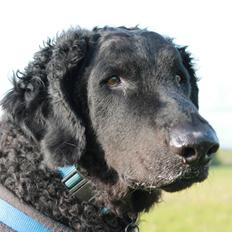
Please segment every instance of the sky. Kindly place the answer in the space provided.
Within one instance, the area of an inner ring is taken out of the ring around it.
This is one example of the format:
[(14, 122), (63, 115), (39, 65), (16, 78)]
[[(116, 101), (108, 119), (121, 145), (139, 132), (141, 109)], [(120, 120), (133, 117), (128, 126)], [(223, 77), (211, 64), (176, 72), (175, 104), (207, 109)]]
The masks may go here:
[(91, 29), (96, 26), (125, 26), (130, 27), (138, 25), (141, 28), (145, 28), (173, 38), (177, 44), (190, 46), (188, 49), (192, 54), (197, 71), (197, 75), (200, 79), (199, 83), (200, 93), (199, 98), (201, 115), (207, 119), (217, 132), (222, 148), (232, 148), (232, 81), (231, 72), (232, 60), (231, 56), (232, 52), (232, 2), (228, 0), (146, 0), (139, 1), (135, 0), (91, 0), (82, 1), (76, 0), (42, 0), (38, 1), (28, 0), (8, 0), (0, 2), (0, 99), (11, 87), (10, 79), (13, 72), (19, 69), (22, 70), (32, 58), (34, 54), (48, 37), (53, 38), (56, 34), (73, 26), (79, 26), (83, 28)]

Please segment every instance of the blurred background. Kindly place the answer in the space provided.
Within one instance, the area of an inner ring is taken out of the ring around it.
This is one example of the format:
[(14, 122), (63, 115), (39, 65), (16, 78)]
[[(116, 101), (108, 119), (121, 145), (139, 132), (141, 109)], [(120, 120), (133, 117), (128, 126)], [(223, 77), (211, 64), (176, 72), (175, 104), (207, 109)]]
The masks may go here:
[(174, 38), (177, 44), (189, 46), (188, 50), (193, 54), (197, 75), (200, 79), (199, 83), (200, 93), (200, 112), (216, 130), (221, 144), (221, 149), (217, 155), (207, 181), (179, 193), (163, 195), (162, 203), (158, 205), (148, 214), (143, 214), (140, 219), (141, 230), (147, 232), (186, 231), (203, 232), (232, 231), (232, 182), (232, 141), (231, 137), (232, 125), (232, 79), (231, 75), (232, 51), (232, 4), (230, 0), (174, 0), (142, 0), (119, 0), (115, 1), (105, 0), (92, 1), (64, 0), (37, 1), (29, 0), (9, 0), (0, 2), (0, 99), (11, 87), (10, 81), (13, 71), (22, 70), (32, 58), (34, 54), (48, 37), (53, 38), (56, 34), (73, 26), (79, 26), (83, 28), (91, 29), (95, 26), (102, 27), (106, 25), (113, 26), (122, 26), (132, 27), (137, 25), (141, 28), (146, 28)]

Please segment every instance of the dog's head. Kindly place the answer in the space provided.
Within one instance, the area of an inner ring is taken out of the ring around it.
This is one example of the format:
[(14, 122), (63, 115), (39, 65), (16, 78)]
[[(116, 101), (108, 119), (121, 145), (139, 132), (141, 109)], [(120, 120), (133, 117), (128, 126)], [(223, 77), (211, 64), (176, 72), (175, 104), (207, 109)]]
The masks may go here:
[(45, 160), (54, 166), (79, 163), (99, 182), (105, 183), (113, 192), (122, 191), (122, 187), (113, 187), (123, 185), (123, 191), (134, 189), (137, 197), (145, 200), (139, 203), (138, 210), (149, 207), (157, 197), (151, 193), (161, 189), (168, 191), (177, 191), (203, 180), (207, 177), (209, 163), (212, 154), (218, 150), (218, 141), (215, 133), (211, 126), (198, 114), (198, 94), (197, 79), (192, 65), (190, 56), (185, 47), (176, 46), (172, 41), (156, 33), (138, 29), (114, 28), (104, 28), (91, 31), (73, 30), (65, 33), (57, 39), (56, 44), (50, 44), (36, 55), (34, 61), (29, 65), (20, 81), (15, 84), (15, 88), (4, 100), (3, 105), (14, 119), (40, 144), (45, 154)]
[(208, 123), (198, 114), (198, 92), (195, 74), (188, 54), (185, 49), (177, 47), (170, 41), (153, 32), (141, 31), (129, 31), (120, 30), (106, 33), (101, 40), (98, 46), (89, 76), (88, 89), (89, 110), (92, 123), (97, 135), (98, 140), (104, 150), (107, 163), (137, 187), (146, 188), (163, 188), (170, 191), (178, 190), (186, 187), (197, 181), (205, 179), (207, 175), (208, 166), (211, 156), (218, 148), (218, 141), (214, 131)]

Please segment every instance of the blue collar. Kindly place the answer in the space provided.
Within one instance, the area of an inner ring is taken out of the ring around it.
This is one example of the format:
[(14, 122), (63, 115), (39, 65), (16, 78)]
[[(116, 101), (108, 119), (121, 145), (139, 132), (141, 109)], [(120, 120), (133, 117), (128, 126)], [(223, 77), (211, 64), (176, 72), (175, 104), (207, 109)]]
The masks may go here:
[(32, 218), (27, 215), (14, 207), (5, 201), (1, 199), (0, 200), (0, 223), (2, 223), (15, 231), (20, 232), (52, 232), (52, 231)]
[[(50, 230), (40, 223), (24, 213), (11, 205), (4, 200), (0, 199), (0, 223), (2, 223), (15, 231), (20, 232), (52, 232)], [(83, 201), (91, 199), (91, 191), (89, 182), (78, 172), (75, 166), (65, 166), (67, 167), (62, 167), (58, 169), (59, 175), (63, 178), (62, 181), (67, 188), (68, 188), (71, 193), (76, 194), (79, 199)]]
[[(36, 232), (50, 232), (52, 231), (32, 218), (11, 205), (4, 200), (0, 199), (0, 223), (4, 224), (15, 231), (20, 232), (27, 232), (31, 231)], [(62, 181), (66, 187), (67, 187), (71, 194), (75, 194), (79, 200), (84, 201), (90, 201), (93, 196), (90, 182), (78, 171), (77, 167), (73, 166), (60, 167), (58, 170), (59, 173), (62, 178)], [(109, 213), (109, 209), (105, 208), (101, 208), (101, 215), (105, 215)]]
[[(4, 224), (15, 231), (20, 232), (51, 232), (51, 231), (38, 222), (32, 218), (11, 205), (4, 200), (0, 199), (0, 223)], [(90, 184), (77, 169), (75, 166), (68, 166), (64, 167), (57, 168), (62, 180), (62, 181), (72, 194), (76, 194), (78, 198), (82, 201), (88, 201), (92, 197), (92, 193)]]

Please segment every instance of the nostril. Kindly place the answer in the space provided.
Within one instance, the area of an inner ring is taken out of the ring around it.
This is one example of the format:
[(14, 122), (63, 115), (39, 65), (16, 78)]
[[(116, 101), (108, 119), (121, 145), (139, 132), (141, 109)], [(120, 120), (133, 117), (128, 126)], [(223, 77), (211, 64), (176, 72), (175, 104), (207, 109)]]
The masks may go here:
[(219, 148), (219, 146), (220, 145), (216, 144), (214, 145), (208, 150), (207, 155), (208, 157), (216, 153)]
[(195, 152), (194, 148), (190, 147), (185, 147), (182, 149), (181, 156), (182, 156), (186, 158), (190, 158), (194, 156), (195, 156)]
[(219, 144), (213, 144), (208, 150), (208, 152), (206, 149), (205, 155), (202, 157), (201, 162), (204, 164), (208, 164), (211, 159), (212, 159), (212, 155), (216, 153), (219, 148)]
[(195, 161), (197, 158), (197, 154), (196, 150), (192, 147), (184, 147), (184, 149), (183, 147), (180, 155), (185, 158), (186, 162), (190, 163), (191, 162)]

